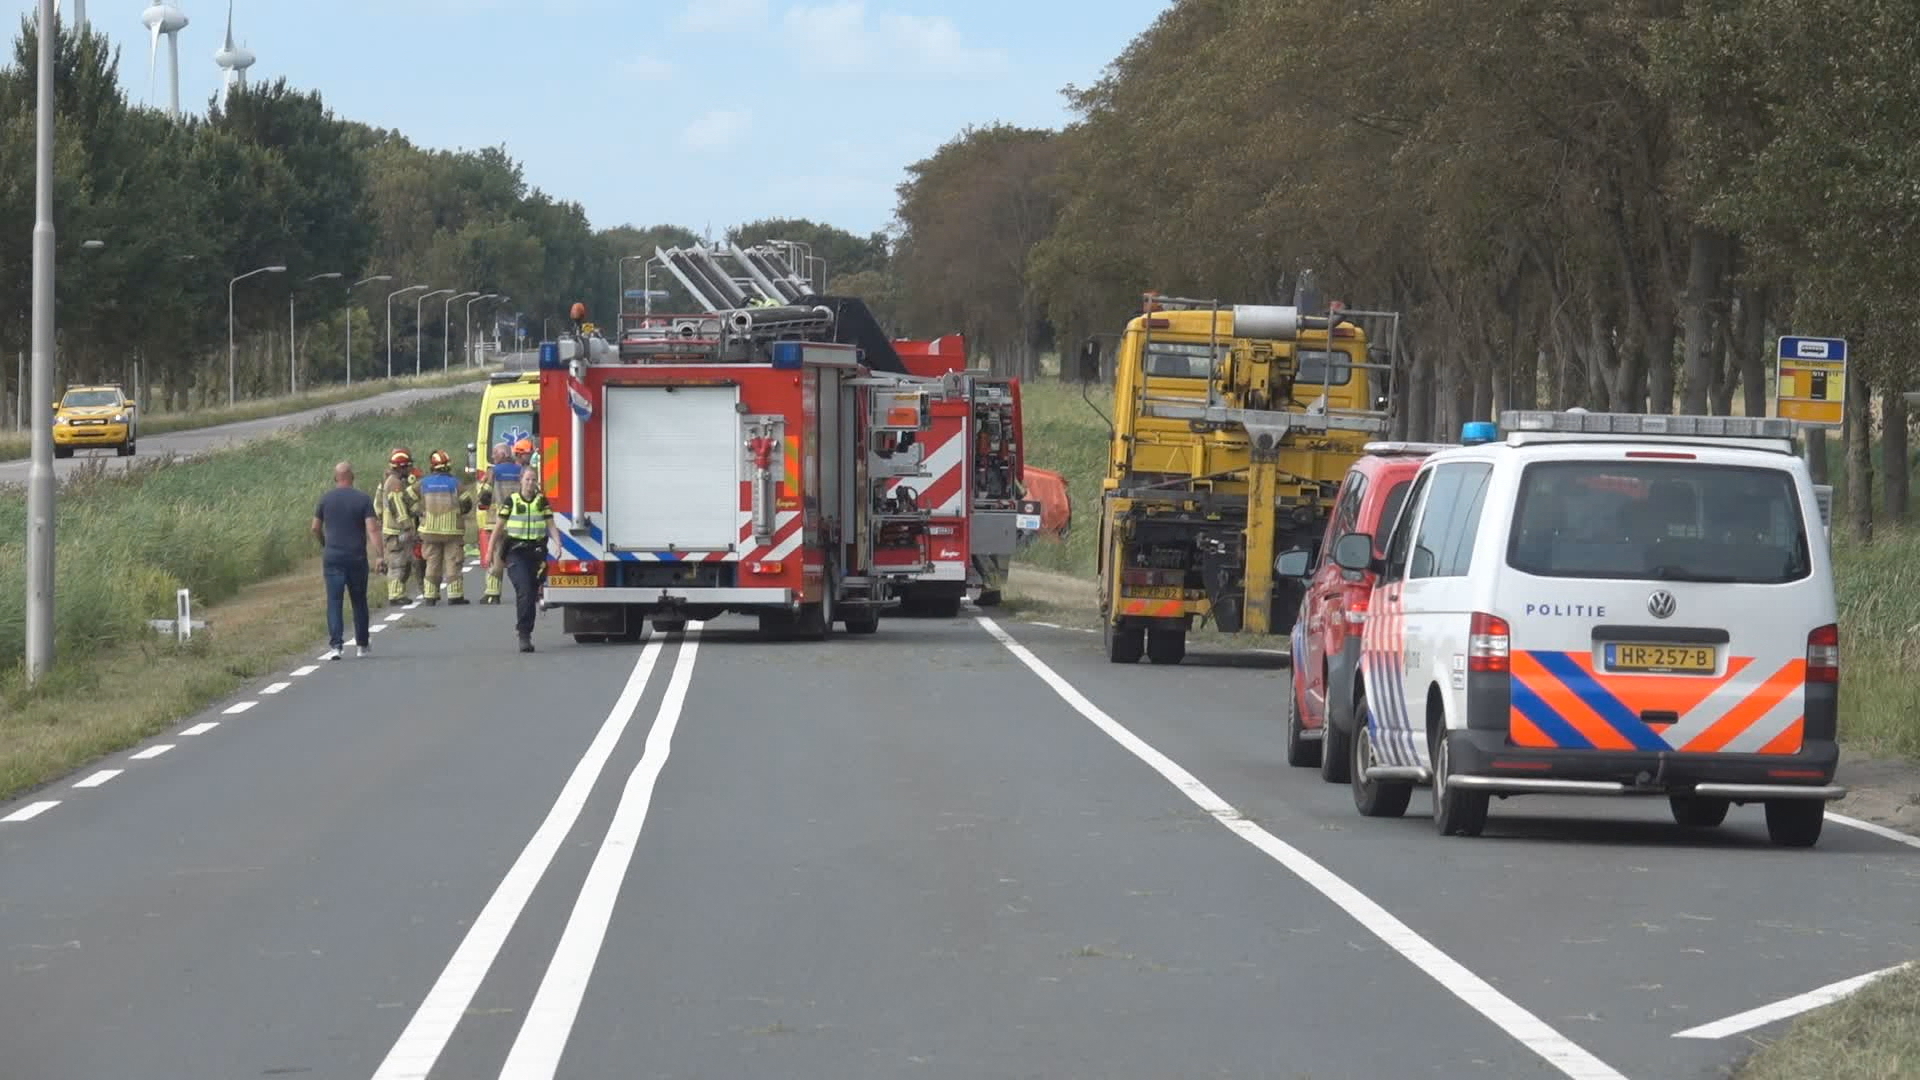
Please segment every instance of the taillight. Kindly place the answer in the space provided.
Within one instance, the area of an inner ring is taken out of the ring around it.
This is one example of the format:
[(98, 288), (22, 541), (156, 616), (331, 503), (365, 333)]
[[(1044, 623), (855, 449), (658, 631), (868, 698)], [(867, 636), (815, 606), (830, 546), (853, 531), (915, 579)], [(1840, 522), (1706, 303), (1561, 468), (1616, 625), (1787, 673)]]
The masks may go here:
[(1345, 601), (1344, 620), (1351, 625), (1361, 625), (1365, 623), (1369, 609), (1371, 590), (1364, 588), (1351, 590)]
[(1131, 568), (1121, 570), (1122, 586), (1135, 587), (1177, 587), (1183, 584), (1185, 577), (1185, 570), (1162, 570)]
[(1840, 657), (1839, 632), (1836, 624), (1828, 624), (1811, 631), (1808, 636), (1807, 653), (1807, 682), (1837, 684), (1839, 680)]
[(1510, 670), (1510, 629), (1506, 620), (1484, 613), (1476, 612), (1471, 615), (1470, 633), (1468, 644), (1468, 669), (1473, 672), (1504, 673)]

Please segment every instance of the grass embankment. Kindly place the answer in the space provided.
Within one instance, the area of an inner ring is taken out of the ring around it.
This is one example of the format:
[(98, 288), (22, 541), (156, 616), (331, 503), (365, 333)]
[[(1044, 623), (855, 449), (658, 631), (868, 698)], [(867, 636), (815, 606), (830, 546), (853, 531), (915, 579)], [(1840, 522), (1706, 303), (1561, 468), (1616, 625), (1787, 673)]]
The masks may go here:
[[(342, 458), (356, 463), (359, 486), (372, 490), (392, 446), (405, 443), (423, 455), (432, 446), (459, 447), (471, 436), (479, 395), (463, 393), (412, 406), (275, 435), (187, 462), (137, 462), (123, 475), (97, 468), (76, 470), (61, 491), (56, 539), (56, 665), (37, 687), (23, 680), (26, 509), (19, 499), (0, 506), (0, 630), (0, 798), (8, 797), (159, 731), (324, 638), (325, 611), (310, 523), (315, 500), (331, 485), (332, 466)], [(149, 628), (148, 619), (172, 617), (179, 587), (191, 589), (197, 617), (210, 618), (211, 628), (183, 646)], [(369, 594), (379, 607), (385, 587), (372, 587)]]
[(1759, 1050), (1739, 1071), (1740, 1080), (1890, 1080), (1920, 1076), (1920, 966), (1910, 966), (1879, 979), (1844, 1000), (1802, 1017), (1777, 1041)]
[[(141, 416), (137, 425), (139, 437), (154, 436), (233, 423), (270, 418), (357, 401), (399, 390), (440, 387), (484, 380), (495, 367), (457, 369), (449, 372), (357, 382), (350, 387), (341, 385), (296, 394), (242, 401), (232, 405), (169, 412), (152, 409)], [(25, 459), (32, 453), (27, 433), (10, 433), (0, 437), (0, 461)]]

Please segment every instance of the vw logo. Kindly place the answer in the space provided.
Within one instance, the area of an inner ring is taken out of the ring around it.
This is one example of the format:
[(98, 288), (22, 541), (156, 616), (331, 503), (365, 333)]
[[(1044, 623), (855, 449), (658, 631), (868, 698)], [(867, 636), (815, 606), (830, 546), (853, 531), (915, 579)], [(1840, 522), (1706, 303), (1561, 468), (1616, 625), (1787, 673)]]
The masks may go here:
[(1666, 619), (1673, 615), (1677, 605), (1675, 597), (1669, 592), (1665, 590), (1660, 590), (1653, 593), (1648, 600), (1647, 609), (1652, 616), (1659, 619)]

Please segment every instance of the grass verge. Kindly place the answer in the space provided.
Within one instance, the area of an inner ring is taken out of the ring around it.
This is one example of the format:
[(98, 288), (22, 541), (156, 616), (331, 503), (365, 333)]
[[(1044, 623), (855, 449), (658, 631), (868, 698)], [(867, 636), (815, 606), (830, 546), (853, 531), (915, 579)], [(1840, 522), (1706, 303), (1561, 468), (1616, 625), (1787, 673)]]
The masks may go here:
[[(480, 368), (385, 380), (368, 380), (349, 386), (331, 386), (324, 389), (241, 402), (234, 405), (174, 412), (149, 411), (138, 421), (139, 436), (154, 436), (233, 423), (277, 417), (319, 408), (349, 403), (400, 390), (441, 387), (482, 380), (494, 368)], [(28, 434), (11, 433), (0, 437), (0, 461), (20, 460), (30, 456), (31, 451)]]
[[(333, 463), (344, 458), (361, 465), (359, 484), (371, 488), (392, 445), (455, 445), (470, 435), (479, 395), (459, 395), (277, 435), (186, 462), (146, 461), (119, 475), (100, 468), (77, 470), (61, 493), (56, 541), (56, 665), (36, 687), (24, 681), (24, 508), (18, 501), (0, 506), (0, 564), (0, 781), (0, 799), (49, 780), (164, 728), (324, 637), (324, 612), (310, 524), (314, 501), (329, 485)], [(197, 613), (212, 620), (211, 630), (183, 646), (153, 632), (147, 621), (171, 616), (178, 587), (192, 589)]]
[(1738, 1080), (1803, 1080), (1814, 1076), (1827, 1080), (1884, 1080), (1920, 1076), (1920, 964), (1884, 976), (1845, 1000), (1804, 1015), (1775, 1041), (1759, 1050), (1737, 1071)]

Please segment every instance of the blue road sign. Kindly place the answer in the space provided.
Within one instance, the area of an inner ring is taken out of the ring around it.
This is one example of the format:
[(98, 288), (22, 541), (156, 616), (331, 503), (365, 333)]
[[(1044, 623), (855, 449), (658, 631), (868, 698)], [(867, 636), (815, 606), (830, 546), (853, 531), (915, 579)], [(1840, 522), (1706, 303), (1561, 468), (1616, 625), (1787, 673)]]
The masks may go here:
[(1779, 359), (1786, 360), (1822, 361), (1832, 363), (1844, 363), (1847, 358), (1847, 344), (1846, 339), (1785, 336), (1779, 339)]

